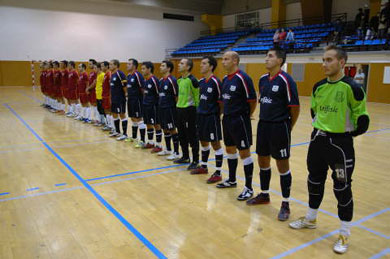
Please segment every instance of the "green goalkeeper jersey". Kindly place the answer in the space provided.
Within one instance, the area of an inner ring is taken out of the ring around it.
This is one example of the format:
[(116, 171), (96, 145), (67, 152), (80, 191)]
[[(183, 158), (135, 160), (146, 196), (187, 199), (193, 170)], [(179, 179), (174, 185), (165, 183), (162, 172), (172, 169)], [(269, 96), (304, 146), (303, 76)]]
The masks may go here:
[(185, 77), (181, 77), (177, 80), (178, 86), (178, 98), (177, 105), (175, 105), (179, 108), (186, 108), (192, 106), (198, 107), (199, 103), (199, 85), (198, 81), (194, 76), (190, 74), (190, 75), (184, 78)]
[(352, 78), (344, 76), (344, 77), (337, 81), (332, 82), (327, 79), (321, 81), (314, 85), (311, 98), (311, 107), (313, 120), (312, 124), (314, 128), (332, 133), (344, 133), (357, 131), (358, 125), (358, 121), (360, 117), (365, 117), (368, 121), (368, 113), (366, 107), (366, 95), (363, 89), (354, 82)]

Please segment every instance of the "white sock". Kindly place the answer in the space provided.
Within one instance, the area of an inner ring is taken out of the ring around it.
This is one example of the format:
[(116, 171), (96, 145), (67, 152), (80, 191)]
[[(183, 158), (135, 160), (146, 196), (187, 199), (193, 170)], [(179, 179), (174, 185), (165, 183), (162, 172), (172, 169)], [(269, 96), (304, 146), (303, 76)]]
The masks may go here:
[(97, 106), (94, 106), (95, 120), (97, 120), (98, 121), (100, 117), (100, 115), (98, 111)]
[(90, 107), (86, 107), (86, 118), (90, 120), (91, 111)]
[(349, 237), (351, 233), (350, 234), (351, 222), (349, 221), (350, 222), (346, 221), (341, 221), (341, 223), (340, 234), (345, 236)]
[(312, 221), (316, 219), (317, 217), (318, 209), (314, 209), (308, 208), (308, 210), (305, 218), (310, 221)]

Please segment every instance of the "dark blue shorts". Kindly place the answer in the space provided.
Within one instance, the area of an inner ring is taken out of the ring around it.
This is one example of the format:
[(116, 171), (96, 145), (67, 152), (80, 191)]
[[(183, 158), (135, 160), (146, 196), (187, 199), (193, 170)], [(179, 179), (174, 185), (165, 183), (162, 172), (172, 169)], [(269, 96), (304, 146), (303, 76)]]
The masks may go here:
[(222, 134), (220, 116), (216, 114), (197, 114), (197, 119), (198, 133), (200, 141), (209, 142), (213, 142), (222, 140)]
[(173, 107), (169, 108), (160, 108), (160, 113), (161, 127), (165, 130), (172, 130), (176, 128), (177, 116), (177, 114), (176, 107)]
[(142, 118), (143, 115), (142, 110), (142, 100), (138, 99), (133, 100), (129, 99), (127, 103), (128, 115), (128, 117), (133, 118)]
[(116, 114), (125, 113), (126, 113), (126, 102), (122, 102), (116, 103), (113, 102), (111, 105), (111, 112)]
[(277, 160), (288, 159), (290, 156), (291, 132), (291, 125), (289, 121), (277, 122), (267, 122), (259, 121), (257, 130), (257, 134), (256, 153), (261, 156), (271, 156)]
[(224, 116), (222, 121), (223, 127), (224, 142), (225, 146), (236, 146), (237, 149), (242, 150), (249, 149), (252, 144), (252, 130), (250, 118), (249, 114), (245, 115), (234, 115)]
[(144, 105), (143, 109), (143, 113), (144, 123), (150, 125), (155, 125), (160, 124), (158, 109), (158, 107), (156, 106), (146, 106)]

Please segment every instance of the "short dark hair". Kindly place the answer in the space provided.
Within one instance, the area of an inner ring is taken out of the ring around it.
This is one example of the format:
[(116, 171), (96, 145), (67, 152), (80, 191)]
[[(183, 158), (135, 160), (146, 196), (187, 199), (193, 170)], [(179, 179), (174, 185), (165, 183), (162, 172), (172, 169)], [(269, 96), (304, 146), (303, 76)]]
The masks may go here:
[(113, 59), (112, 62), (118, 69), (120, 65), (120, 64), (119, 60), (115, 59)]
[(68, 63), (71, 67), (75, 68), (75, 62), (73, 61), (69, 61), (69, 63)]
[(189, 58), (183, 58), (186, 59), (187, 63), (186, 61), (187, 66), (189, 66), (189, 70), (187, 71), (191, 72), (193, 68), (193, 60)]
[(269, 49), (268, 52), (273, 51), (275, 51), (275, 53), (277, 57), (278, 58), (282, 59), (282, 62), (280, 66), (283, 66), (286, 60), (286, 52), (283, 50), (277, 47), (276, 47)]
[(100, 65), (105, 67), (109, 67), (109, 62), (105, 61), (103, 61), (103, 63), (102, 61)]
[(63, 60), (59, 62), (66, 64), (64, 65), (67, 66), (68, 66), (68, 62), (69, 61)]
[(338, 46), (334, 45), (330, 45), (326, 47), (325, 46), (325, 51), (335, 50), (336, 52), (336, 56), (338, 60), (343, 59), (344, 59), (346, 63), (348, 59), (348, 57), (347, 52), (345, 50)]
[(89, 62), (92, 62), (94, 66), (95, 65), (97, 64), (97, 61), (94, 59), (89, 59)]
[(55, 61), (54, 60), (53, 65), (59, 66), (59, 62), (57, 61)]
[(86, 69), (86, 65), (83, 63), (81, 63), (81, 67), (84, 69)]
[(101, 62), (97, 62), (96, 66), (98, 67), (96, 68), (101, 68), (101, 64), (103, 64)]
[(154, 67), (153, 63), (149, 61), (146, 61), (141, 64), (146, 67), (146, 68), (151, 70), (151, 73), (155, 72), (154, 71)]
[(132, 61), (132, 63), (137, 69), (138, 67), (138, 61), (136, 59), (132, 58), (131, 58), (127, 61)]
[(168, 60), (164, 60), (161, 62), (166, 64), (166, 65), (170, 70), (170, 72), (172, 72), (174, 68), (174, 64), (172, 62)]
[(50, 60), (47, 64), (48, 64), (50, 68), (53, 68), (53, 64)]
[(212, 72), (214, 72), (217, 66), (217, 60), (212, 56), (205, 56), (201, 59), (207, 59), (209, 64), (209, 65), (213, 67), (212, 70)]

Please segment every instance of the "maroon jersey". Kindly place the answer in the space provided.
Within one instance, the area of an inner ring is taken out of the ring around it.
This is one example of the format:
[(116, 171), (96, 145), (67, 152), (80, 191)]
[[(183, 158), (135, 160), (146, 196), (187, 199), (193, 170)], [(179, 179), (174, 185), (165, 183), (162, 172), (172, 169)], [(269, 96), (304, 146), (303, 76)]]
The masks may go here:
[(109, 97), (110, 95), (110, 86), (111, 72), (109, 71), (107, 71), (104, 76), (102, 88), (102, 97)]
[(46, 94), (46, 70), (42, 70), (40, 76), (40, 81), (41, 89), (42, 93)]
[(77, 87), (78, 77), (79, 77), (77, 72), (74, 69), (73, 71), (69, 71), (68, 76), (68, 93), (69, 99), (73, 100), (78, 99)]
[(46, 87), (45, 87), (48, 94), (48, 95), (52, 96), (55, 93), (54, 88), (54, 73), (53, 69), (49, 69), (48, 71), (47, 69), (45, 83)]
[(87, 72), (84, 72), (80, 73), (78, 80), (78, 90), (79, 94), (86, 94), (86, 90), (88, 83), (88, 76)]

